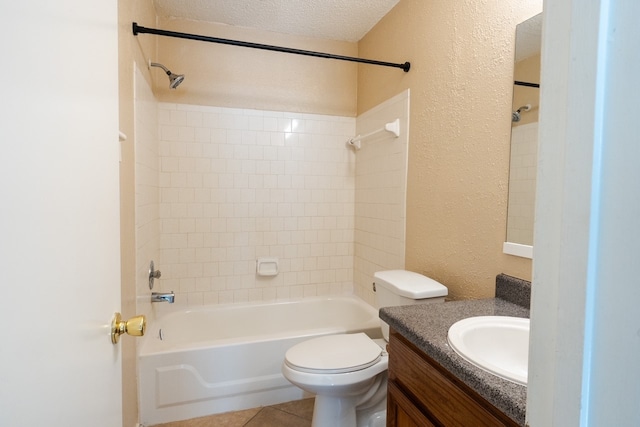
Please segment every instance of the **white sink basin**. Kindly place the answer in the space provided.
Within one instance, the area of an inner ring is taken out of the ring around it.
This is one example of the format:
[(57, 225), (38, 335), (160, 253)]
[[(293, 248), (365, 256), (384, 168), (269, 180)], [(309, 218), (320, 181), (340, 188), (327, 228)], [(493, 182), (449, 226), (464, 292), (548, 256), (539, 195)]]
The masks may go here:
[(503, 316), (481, 316), (463, 319), (452, 325), (448, 332), (448, 341), (453, 350), (464, 359), (478, 367), (502, 378), (523, 385), (527, 386), (528, 365), (529, 319)]

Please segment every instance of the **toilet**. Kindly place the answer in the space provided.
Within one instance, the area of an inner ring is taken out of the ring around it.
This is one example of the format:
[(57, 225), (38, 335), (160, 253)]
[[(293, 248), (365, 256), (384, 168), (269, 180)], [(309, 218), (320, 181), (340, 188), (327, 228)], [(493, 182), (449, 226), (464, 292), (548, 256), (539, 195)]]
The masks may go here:
[[(284, 377), (299, 388), (316, 395), (313, 417), (312, 427), (384, 427), (386, 423), (386, 404), (388, 355), (386, 351), (386, 344), (389, 339), (389, 325), (380, 320), (383, 339), (372, 339), (363, 333), (329, 335), (308, 340), (293, 346), (286, 352), (282, 370)], [(420, 304), (443, 302), (449, 290), (438, 282), (420, 274), (404, 270), (390, 270), (374, 273), (374, 283), (378, 307)]]

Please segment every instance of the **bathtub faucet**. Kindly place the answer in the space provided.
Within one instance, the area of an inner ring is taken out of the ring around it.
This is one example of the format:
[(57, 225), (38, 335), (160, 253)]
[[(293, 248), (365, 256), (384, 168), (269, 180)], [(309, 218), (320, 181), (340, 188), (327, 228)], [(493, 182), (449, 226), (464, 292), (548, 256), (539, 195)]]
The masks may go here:
[(151, 297), (151, 302), (163, 302), (174, 303), (175, 297), (175, 295), (173, 291), (169, 292), (171, 293), (164, 293), (152, 292)]

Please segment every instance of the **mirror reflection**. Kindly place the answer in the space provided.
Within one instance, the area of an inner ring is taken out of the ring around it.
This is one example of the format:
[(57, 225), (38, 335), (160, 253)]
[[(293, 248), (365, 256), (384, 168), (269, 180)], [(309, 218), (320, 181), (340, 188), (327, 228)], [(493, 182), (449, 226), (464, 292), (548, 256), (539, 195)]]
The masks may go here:
[[(532, 247), (533, 241), (533, 230), (536, 180), (539, 96), (542, 13), (518, 25), (516, 29), (516, 45), (514, 71), (514, 84), (511, 120), (512, 124), (507, 226), (506, 242)], [(520, 252), (514, 254), (527, 257), (530, 252), (525, 250), (523, 256)], [(510, 253), (507, 249), (509, 245), (505, 243), (505, 252)]]

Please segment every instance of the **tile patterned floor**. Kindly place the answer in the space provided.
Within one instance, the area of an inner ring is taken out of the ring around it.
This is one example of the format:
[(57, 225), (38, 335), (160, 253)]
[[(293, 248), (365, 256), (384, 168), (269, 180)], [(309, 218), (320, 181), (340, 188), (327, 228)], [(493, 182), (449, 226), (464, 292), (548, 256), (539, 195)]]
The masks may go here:
[(268, 427), (310, 427), (312, 418), (314, 399), (310, 398), (266, 407), (256, 408), (240, 411), (187, 420), (156, 425), (151, 427)]

